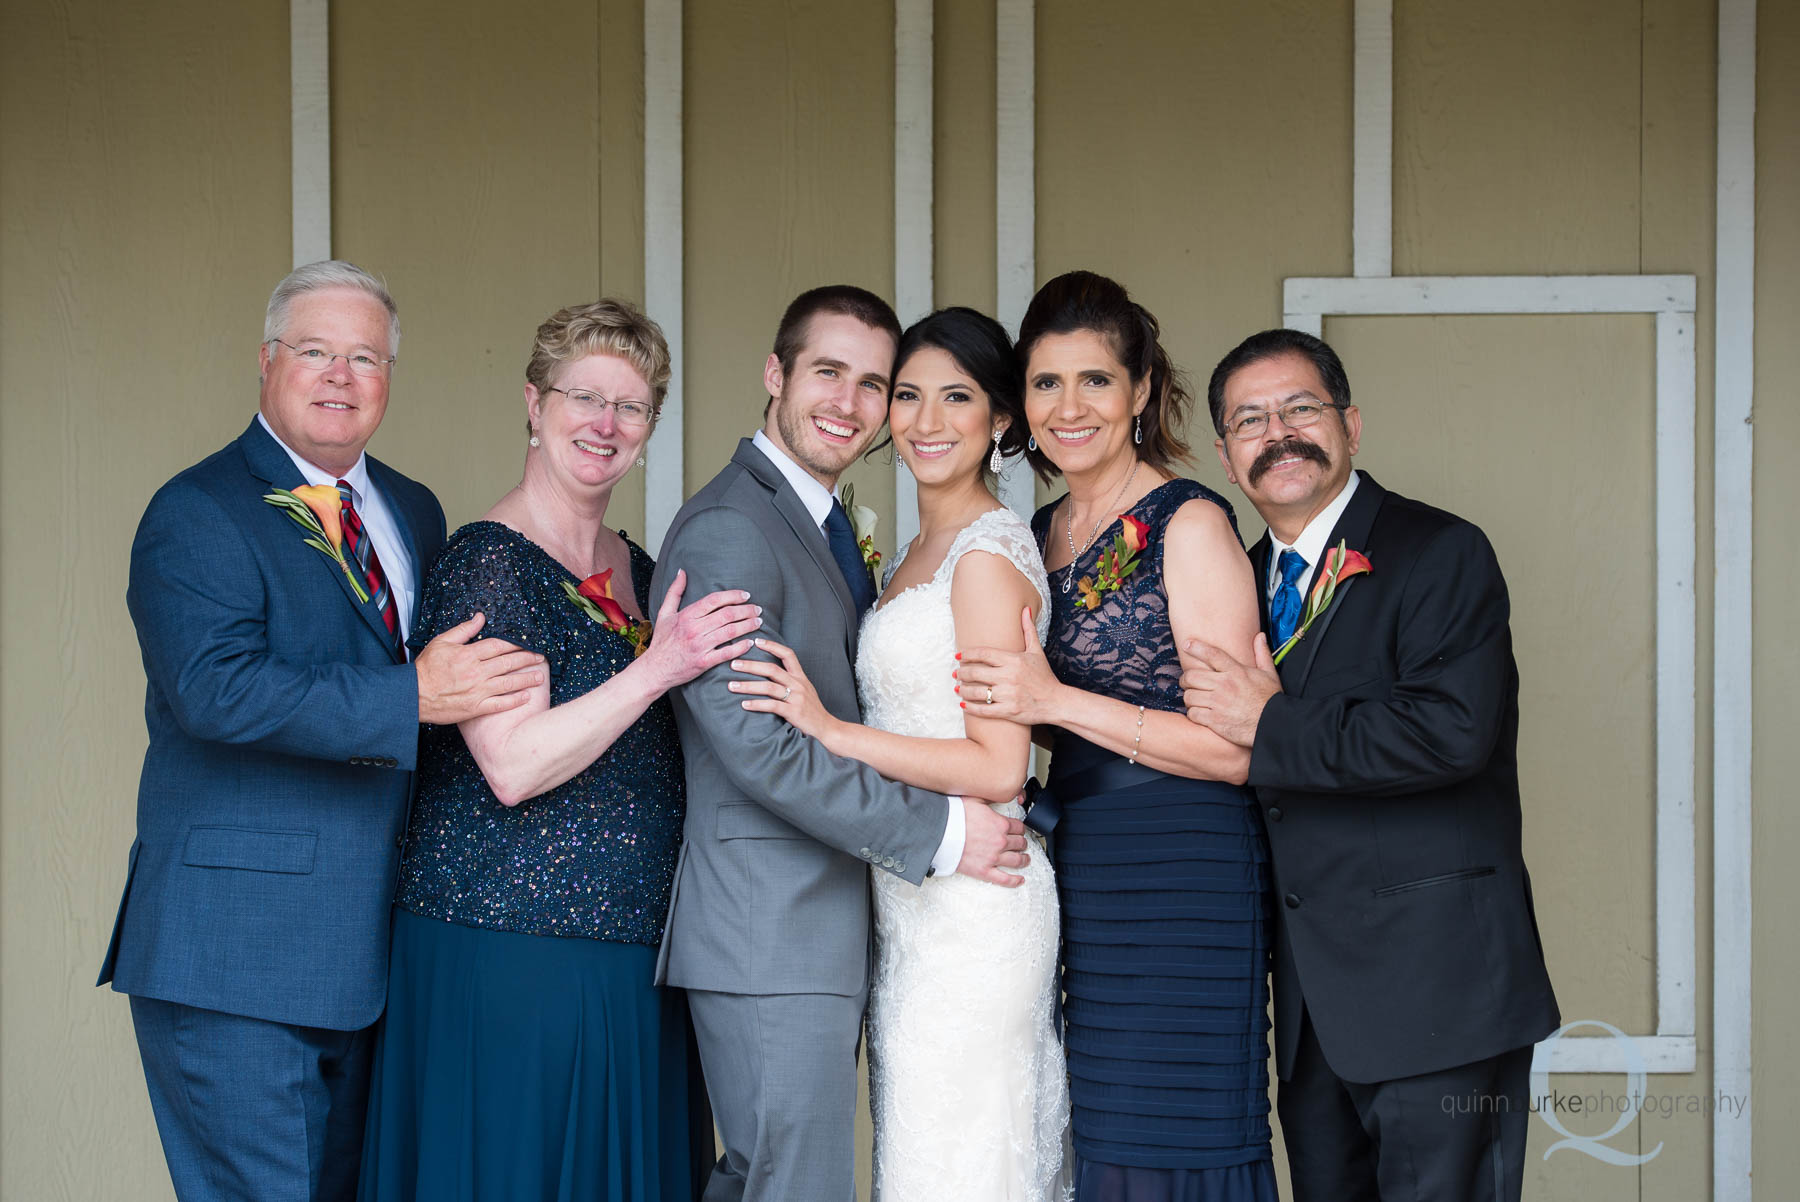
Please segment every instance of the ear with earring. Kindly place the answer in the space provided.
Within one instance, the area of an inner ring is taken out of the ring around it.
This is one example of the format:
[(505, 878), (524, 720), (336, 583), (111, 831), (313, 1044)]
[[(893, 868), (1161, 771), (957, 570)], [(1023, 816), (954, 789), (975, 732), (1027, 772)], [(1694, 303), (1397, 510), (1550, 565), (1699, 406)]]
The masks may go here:
[(1005, 465), (1000, 446), (1003, 435), (1003, 430), (995, 429), (992, 436), (993, 448), (988, 461), (989, 471), (995, 475), (1000, 475)]

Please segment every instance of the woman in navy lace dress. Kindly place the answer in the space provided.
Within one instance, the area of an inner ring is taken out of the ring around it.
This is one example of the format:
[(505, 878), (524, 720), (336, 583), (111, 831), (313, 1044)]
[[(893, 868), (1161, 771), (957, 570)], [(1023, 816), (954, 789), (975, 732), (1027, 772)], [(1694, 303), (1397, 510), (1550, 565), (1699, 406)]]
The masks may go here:
[[(670, 376), (669, 353), (657, 325), (628, 304), (606, 300), (560, 311), (539, 327), (524, 388), (530, 435), (522, 482), (450, 540), (427, 580), (416, 644), (481, 612), (486, 635), (544, 654), (550, 679), (517, 708), (421, 733), (418, 795), (408, 824), (395, 915), (386, 1018), (376, 1053), (360, 1193), (365, 1202), (522, 1202), (572, 1199), (652, 1202), (696, 1196), (695, 1167), (711, 1163), (711, 1129), (701, 1091), (691, 1089), (687, 1021), (681, 994), (653, 986), (655, 952), (666, 914), (684, 815), (683, 764), (666, 690), (749, 648), (741, 638), (760, 624), (745, 593), (715, 593), (679, 610), (679, 574), (646, 645), (641, 623), (654, 563), (641, 547), (603, 524), (610, 493), (647, 441)], [(587, 608), (569, 596), (571, 586), (589, 593)]]
[(1036, 514), (1033, 524), (1051, 582), (1051, 635), (1042, 653), (965, 652), (959, 673), (964, 702), (1024, 723), (1055, 728), (1050, 780), (1027, 823), (1050, 831), (1063, 917), (1063, 981), (1078, 1202), (1275, 1202), (1267, 1097), (1268, 856), (1246, 779), (1248, 754), (1185, 719), (1177, 647), (1196, 637), (1249, 658), (1259, 623), (1251, 573), (1227, 501), (1168, 469), (1188, 454), (1182, 439), (1190, 397), (1158, 341), (1158, 323), (1117, 284), (1093, 273), (1074, 271), (1040, 289), (1020, 326), (1033, 466), (1046, 477), (1061, 472), (1070, 492)]

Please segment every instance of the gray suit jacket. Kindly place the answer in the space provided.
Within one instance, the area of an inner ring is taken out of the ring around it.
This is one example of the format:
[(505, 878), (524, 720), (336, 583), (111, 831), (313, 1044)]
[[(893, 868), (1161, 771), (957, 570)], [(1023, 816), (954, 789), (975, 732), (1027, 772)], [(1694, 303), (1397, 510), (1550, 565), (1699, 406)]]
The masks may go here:
[[(824, 993), (851, 996), (865, 988), (870, 930), (869, 864), (918, 884), (944, 836), (948, 807), (944, 795), (895, 784), (860, 762), (840, 758), (775, 715), (747, 712), (725, 684), (736, 675), (723, 663), (672, 694), (686, 764), (687, 806), (685, 833), (658, 968), (659, 983), (736, 994)], [(794, 648), (828, 711), (851, 721), (860, 716), (853, 667), (857, 626), (853, 601), (819, 527), (775, 466), (746, 438), (724, 470), (681, 508), (665, 539), (651, 591), (651, 605), (658, 608), (677, 569), (687, 571), (686, 600), (741, 587), (763, 610), (761, 635)]]

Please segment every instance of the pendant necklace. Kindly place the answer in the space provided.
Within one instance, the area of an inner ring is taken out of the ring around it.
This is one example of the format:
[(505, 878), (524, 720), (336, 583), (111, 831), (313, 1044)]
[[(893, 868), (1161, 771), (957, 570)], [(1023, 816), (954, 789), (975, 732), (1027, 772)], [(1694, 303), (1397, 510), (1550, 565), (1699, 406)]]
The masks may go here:
[(1142, 461), (1138, 459), (1134, 464), (1111, 505), (1105, 509), (1095, 523), (1086, 541), (1077, 553), (1072, 534), (1073, 498), (1069, 498), (1068, 509), (1065, 519), (1065, 533), (1071, 555), (1068, 575), (1060, 587), (1063, 594), (1069, 593), (1075, 578), (1075, 571), (1079, 558), (1089, 550), (1097, 538), (1108, 512), (1116, 512), (1119, 503), (1129, 488)]

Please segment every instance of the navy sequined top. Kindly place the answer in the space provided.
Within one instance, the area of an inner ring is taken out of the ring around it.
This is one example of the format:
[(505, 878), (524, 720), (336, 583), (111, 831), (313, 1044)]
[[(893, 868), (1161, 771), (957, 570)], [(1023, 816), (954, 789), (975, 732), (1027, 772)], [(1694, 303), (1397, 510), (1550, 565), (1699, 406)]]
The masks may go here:
[[(1186, 711), (1179, 679), (1182, 670), (1169, 617), (1168, 599), (1163, 580), (1164, 534), (1169, 520), (1184, 503), (1199, 498), (1220, 505), (1237, 531), (1233, 508), (1222, 496), (1195, 481), (1177, 477), (1151, 490), (1126, 512), (1148, 526), (1146, 545), (1135, 569), (1116, 591), (1104, 592), (1100, 606), (1090, 611), (1079, 604), (1080, 590), (1070, 582), (1094, 575), (1099, 559), (1121, 531), (1116, 518), (1070, 566), (1049, 573), (1051, 588), (1051, 623), (1045, 654), (1059, 682), (1164, 712)], [(1037, 510), (1031, 523), (1040, 551), (1049, 557), (1051, 540), (1065, 533), (1062, 522), (1053, 516), (1061, 499)]]
[[(685, 810), (684, 770), (672, 709), (660, 698), (591, 765), (564, 784), (509, 809), (497, 800), (455, 726), (421, 728), (417, 794), (408, 825), (396, 904), (412, 913), (468, 926), (650, 945), (659, 941), (666, 918)], [(477, 521), (456, 531), (430, 573), (411, 643), (415, 654), (434, 636), (482, 611), (487, 617), (480, 637), (498, 637), (546, 657), (552, 706), (576, 699), (631, 664), (635, 650), (624, 637), (591, 620), (567, 598), (561, 583), (578, 581), (554, 557), (523, 535), (495, 521)], [(628, 539), (634, 593), (643, 612), (654, 564), (648, 553)]]

